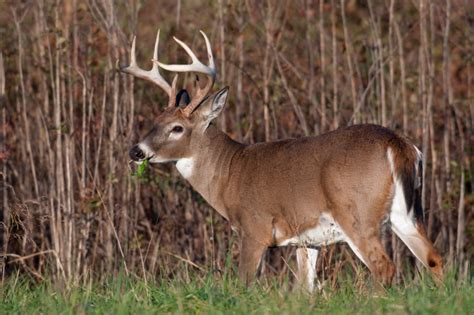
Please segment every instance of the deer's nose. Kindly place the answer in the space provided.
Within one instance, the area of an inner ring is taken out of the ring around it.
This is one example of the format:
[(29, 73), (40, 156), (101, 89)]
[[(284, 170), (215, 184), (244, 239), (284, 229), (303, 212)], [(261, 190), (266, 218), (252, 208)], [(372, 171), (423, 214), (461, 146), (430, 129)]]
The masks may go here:
[(132, 160), (137, 161), (139, 161), (145, 159), (145, 154), (140, 148), (138, 145), (136, 145), (132, 147), (129, 152), (129, 156), (130, 156)]

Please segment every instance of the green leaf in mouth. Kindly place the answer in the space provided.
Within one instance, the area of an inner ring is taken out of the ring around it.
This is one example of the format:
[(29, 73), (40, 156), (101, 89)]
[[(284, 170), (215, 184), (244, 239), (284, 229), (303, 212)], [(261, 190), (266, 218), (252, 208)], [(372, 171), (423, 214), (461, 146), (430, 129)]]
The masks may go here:
[(139, 164), (137, 169), (134, 173), (133, 176), (135, 176), (139, 178), (143, 178), (144, 173), (146, 169), (147, 168), (149, 163), (149, 159), (145, 159), (141, 164)]

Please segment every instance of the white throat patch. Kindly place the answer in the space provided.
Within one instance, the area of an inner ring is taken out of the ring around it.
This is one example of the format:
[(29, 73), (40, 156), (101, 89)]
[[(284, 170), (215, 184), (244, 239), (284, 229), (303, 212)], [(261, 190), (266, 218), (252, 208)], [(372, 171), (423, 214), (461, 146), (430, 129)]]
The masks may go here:
[(182, 176), (187, 179), (187, 178), (191, 177), (193, 173), (194, 163), (194, 159), (192, 158), (181, 158), (183, 159), (179, 159), (176, 164), (177, 169)]

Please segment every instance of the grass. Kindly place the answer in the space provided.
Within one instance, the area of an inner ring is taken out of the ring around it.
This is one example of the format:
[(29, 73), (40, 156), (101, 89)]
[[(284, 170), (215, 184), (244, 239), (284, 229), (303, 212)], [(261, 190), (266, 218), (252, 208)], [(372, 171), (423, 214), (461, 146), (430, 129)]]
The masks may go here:
[(50, 314), (157, 314), (169, 313), (190, 314), (319, 314), (471, 314), (474, 307), (474, 289), (472, 281), (459, 284), (451, 276), (446, 280), (444, 287), (438, 288), (429, 279), (407, 286), (394, 286), (383, 292), (366, 289), (355, 289), (351, 278), (340, 279), (338, 290), (325, 289), (312, 295), (300, 292), (295, 292), (288, 289), (288, 282), (281, 284), (274, 283), (260, 284), (247, 289), (232, 277), (222, 277), (214, 275), (203, 276), (195, 275), (188, 282), (182, 279), (168, 280), (161, 280), (151, 283), (119, 275), (115, 278), (86, 287), (74, 287), (62, 290), (57, 288), (51, 283), (33, 284), (25, 278), (10, 278), (0, 290), (0, 314), (31, 314), (35, 313)]

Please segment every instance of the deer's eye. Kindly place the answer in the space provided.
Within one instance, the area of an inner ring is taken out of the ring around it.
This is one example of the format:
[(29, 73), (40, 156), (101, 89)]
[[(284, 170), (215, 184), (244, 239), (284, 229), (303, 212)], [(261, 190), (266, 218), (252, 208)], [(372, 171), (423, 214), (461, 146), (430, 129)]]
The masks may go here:
[(182, 130), (184, 130), (182, 126), (176, 125), (178, 126), (174, 126), (171, 131), (171, 132), (176, 133), (180, 133), (184, 131)]

